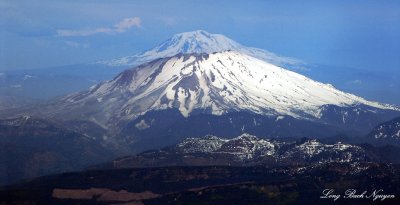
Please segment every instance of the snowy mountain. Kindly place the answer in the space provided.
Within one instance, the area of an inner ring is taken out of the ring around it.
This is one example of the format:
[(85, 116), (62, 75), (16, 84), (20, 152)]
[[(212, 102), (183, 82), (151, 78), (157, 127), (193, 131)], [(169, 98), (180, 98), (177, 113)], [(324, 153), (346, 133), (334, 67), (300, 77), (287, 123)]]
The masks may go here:
[[(340, 107), (348, 107), (356, 105), (365, 105), (375, 109), (392, 110), (398, 110), (395, 107), (365, 100), (361, 98), (335, 89), (332, 85), (319, 83), (299, 74), (289, 71), (253, 57), (234, 51), (226, 51), (212, 54), (196, 54), (178, 55), (168, 58), (159, 59), (130, 70), (123, 72), (112, 80), (93, 86), (90, 90), (65, 97), (57, 107), (64, 118), (68, 117), (68, 113), (78, 113), (95, 121), (104, 127), (111, 127), (134, 119), (152, 110), (178, 109), (183, 116), (187, 117), (195, 111), (216, 115), (220, 115), (234, 111), (246, 111), (263, 115), (274, 116), (291, 116), (298, 119), (320, 119), (325, 105), (334, 105)], [(139, 127), (145, 128), (147, 122), (143, 122)], [(343, 121), (347, 119), (343, 115)]]
[(161, 58), (171, 57), (179, 54), (202, 53), (206, 53), (210, 54), (216, 52), (229, 51), (227, 50), (235, 51), (260, 59), (275, 65), (284, 66), (289, 66), (293, 67), (300, 66), (303, 62), (292, 58), (279, 56), (266, 50), (244, 46), (220, 34), (211, 34), (202, 30), (196, 30), (198, 31), (186, 32), (177, 34), (154, 48), (144, 52), (135, 55), (109, 60), (98, 61), (97, 63), (112, 66), (136, 66)]
[[(97, 140), (101, 140), (114, 145), (121, 151), (121, 146), (128, 146), (127, 150), (136, 152), (152, 148), (158, 148), (178, 142), (183, 136), (192, 137), (210, 134), (227, 137), (233, 137), (245, 132), (257, 135), (267, 135), (271, 137), (327, 137), (342, 134), (364, 136), (375, 126), (400, 114), (399, 108), (389, 105), (369, 101), (351, 94), (343, 92), (328, 84), (324, 84), (276, 65), (291, 63), (290, 60), (272, 55), (260, 50), (247, 48), (221, 35), (207, 34), (204, 30), (179, 34), (154, 49), (146, 52), (139, 58), (145, 63), (124, 71), (111, 80), (100, 83), (83, 92), (75, 93), (34, 108), (22, 110), (22, 114), (36, 115), (42, 118), (50, 118), (62, 121), (77, 131)], [(8, 116), (15, 113), (4, 113)], [(131, 62), (130, 58), (125, 62)]]

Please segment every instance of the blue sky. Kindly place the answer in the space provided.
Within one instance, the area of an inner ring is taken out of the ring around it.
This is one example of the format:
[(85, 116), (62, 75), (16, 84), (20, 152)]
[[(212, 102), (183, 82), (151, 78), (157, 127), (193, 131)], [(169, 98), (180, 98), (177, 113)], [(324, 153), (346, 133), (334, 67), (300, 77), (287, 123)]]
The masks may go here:
[(244, 45), (266, 49), (278, 54), (297, 58), (306, 62), (337, 66), (343, 66), (369, 70), (388, 70), (399, 73), (400, 67), (400, 1), (249, 1), (215, 0), (195, 1), (69, 1), (65, 0), (53, 1), (16, 1), (0, 0), (0, 70), (34, 68), (88, 62), (133, 54), (151, 48), (177, 33), (200, 29), (213, 33), (221, 33)]

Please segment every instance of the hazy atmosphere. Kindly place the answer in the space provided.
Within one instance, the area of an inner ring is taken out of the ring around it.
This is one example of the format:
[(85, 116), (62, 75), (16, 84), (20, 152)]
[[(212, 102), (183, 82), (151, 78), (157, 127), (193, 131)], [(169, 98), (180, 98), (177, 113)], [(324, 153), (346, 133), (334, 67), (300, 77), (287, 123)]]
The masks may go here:
[(343, 1), (201, 0), (75, 0), (0, 0), (0, 204), (104, 204), (161, 205), (167, 204), (206, 205), (212, 204), (261, 205), (346, 204), (351, 205), (400, 204), (400, 1), (347, 0)]

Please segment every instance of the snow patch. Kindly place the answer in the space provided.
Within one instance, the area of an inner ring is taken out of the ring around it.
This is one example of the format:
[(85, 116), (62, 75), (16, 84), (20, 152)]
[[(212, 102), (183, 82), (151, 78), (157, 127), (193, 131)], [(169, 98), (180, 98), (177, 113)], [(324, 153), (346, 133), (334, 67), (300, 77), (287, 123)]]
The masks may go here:
[(135, 124), (135, 127), (140, 130), (144, 130), (151, 127), (150, 126), (150, 125), (147, 124), (145, 120), (142, 119), (139, 123)]

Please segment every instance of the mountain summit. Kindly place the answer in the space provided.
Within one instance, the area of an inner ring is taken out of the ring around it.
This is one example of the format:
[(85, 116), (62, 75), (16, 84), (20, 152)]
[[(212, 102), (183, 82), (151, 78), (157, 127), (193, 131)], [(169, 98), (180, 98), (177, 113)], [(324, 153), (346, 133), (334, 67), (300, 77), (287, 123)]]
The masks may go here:
[(100, 61), (97, 63), (112, 66), (134, 66), (149, 62), (160, 58), (171, 57), (179, 54), (202, 53), (206, 53), (210, 54), (216, 52), (231, 51), (235, 51), (266, 61), (275, 65), (284, 66), (296, 66), (302, 63), (298, 60), (291, 58), (279, 56), (266, 50), (244, 46), (221, 34), (212, 34), (202, 30), (198, 30), (196, 31), (180, 33), (173, 36), (169, 39), (152, 49), (135, 55), (118, 58), (110, 60)]

